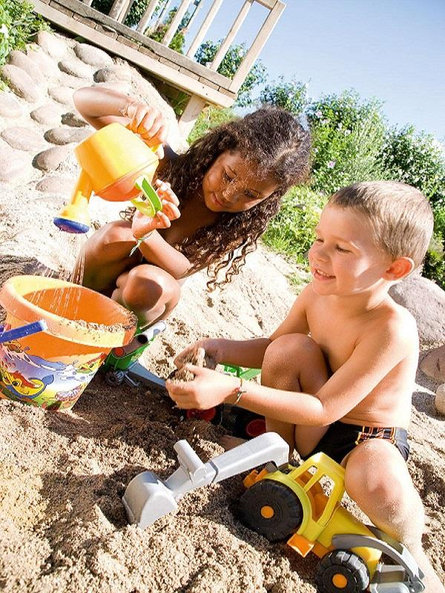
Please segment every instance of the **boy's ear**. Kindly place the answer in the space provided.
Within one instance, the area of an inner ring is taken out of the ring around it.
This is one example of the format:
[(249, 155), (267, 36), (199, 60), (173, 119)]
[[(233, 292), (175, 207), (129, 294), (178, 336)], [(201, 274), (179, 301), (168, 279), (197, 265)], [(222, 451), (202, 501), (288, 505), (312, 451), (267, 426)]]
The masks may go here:
[(399, 280), (409, 275), (413, 270), (415, 266), (414, 262), (411, 258), (407, 257), (400, 257), (393, 261), (390, 266), (386, 270), (384, 276), (386, 280), (394, 281)]

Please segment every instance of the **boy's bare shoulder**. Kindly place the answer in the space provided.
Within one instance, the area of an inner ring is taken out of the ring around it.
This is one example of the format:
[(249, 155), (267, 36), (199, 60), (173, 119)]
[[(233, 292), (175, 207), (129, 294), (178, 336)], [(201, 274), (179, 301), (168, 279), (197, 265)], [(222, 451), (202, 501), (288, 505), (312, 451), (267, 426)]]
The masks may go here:
[(417, 325), (415, 320), (411, 313), (404, 307), (398, 304), (389, 297), (375, 312), (375, 314), (370, 316), (368, 322), (364, 324), (364, 331), (369, 332), (378, 337), (383, 342), (389, 342), (399, 347), (404, 350), (410, 350), (418, 347), (418, 338)]

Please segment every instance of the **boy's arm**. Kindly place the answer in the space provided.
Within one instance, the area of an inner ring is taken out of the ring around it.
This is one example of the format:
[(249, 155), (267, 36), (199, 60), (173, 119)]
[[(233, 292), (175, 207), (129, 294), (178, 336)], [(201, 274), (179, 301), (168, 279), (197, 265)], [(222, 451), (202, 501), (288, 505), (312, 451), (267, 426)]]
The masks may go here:
[[(416, 334), (415, 326), (401, 328), (399, 323), (375, 328), (371, 335), (367, 334), (356, 346), (350, 358), (340, 367), (315, 396), (304, 393), (280, 390), (258, 385), (252, 382), (244, 383), (243, 388), (244, 392), (238, 405), (256, 413), (288, 423), (308, 425), (327, 425), (343, 417), (369, 394), (414, 348)], [(235, 378), (223, 376), (213, 371), (190, 366), (190, 370), (196, 375), (195, 380), (189, 383), (177, 384), (167, 384), (170, 394), (180, 407), (197, 407), (208, 408), (223, 402), (232, 403), (239, 387), (239, 381)]]

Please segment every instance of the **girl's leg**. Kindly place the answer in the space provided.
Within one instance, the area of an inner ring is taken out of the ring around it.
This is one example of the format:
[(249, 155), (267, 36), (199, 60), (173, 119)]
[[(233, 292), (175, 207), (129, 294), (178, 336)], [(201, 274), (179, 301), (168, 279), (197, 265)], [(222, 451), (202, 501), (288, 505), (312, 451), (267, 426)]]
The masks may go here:
[[(289, 334), (280, 337), (273, 341), (267, 349), (263, 361), (261, 377), (262, 384), (273, 388), (313, 394), (317, 392), (328, 379), (329, 373), (323, 354), (316, 342), (306, 335), (300, 334)], [(326, 431), (328, 427), (297, 426), (293, 423), (287, 423), (266, 417), (266, 424), (267, 430), (277, 432), (288, 442), (291, 453), (295, 447), (302, 456), (310, 453)]]
[(398, 450), (390, 442), (379, 439), (373, 439), (360, 444), (348, 455), (345, 465), (345, 486), (348, 494), (377, 527), (405, 545), (414, 557), (426, 576), (426, 593), (444, 593), (445, 589), (440, 582), (423, 550), (422, 543), (422, 535), (424, 528), (424, 509), (418, 493), (414, 487), (405, 462)]
[(149, 325), (156, 321), (167, 317), (179, 301), (180, 295), (180, 283), (162, 268), (147, 264), (141, 264), (122, 274), (117, 278), (116, 287), (111, 296), (116, 301), (132, 311), (137, 315), (140, 327)]
[(100, 228), (87, 240), (76, 262), (73, 278), (78, 282), (89, 288), (110, 296), (116, 286), (117, 278), (125, 271), (141, 262), (141, 256), (138, 251), (130, 258), (129, 253), (136, 243), (131, 231), (131, 224), (126, 221), (115, 221)]

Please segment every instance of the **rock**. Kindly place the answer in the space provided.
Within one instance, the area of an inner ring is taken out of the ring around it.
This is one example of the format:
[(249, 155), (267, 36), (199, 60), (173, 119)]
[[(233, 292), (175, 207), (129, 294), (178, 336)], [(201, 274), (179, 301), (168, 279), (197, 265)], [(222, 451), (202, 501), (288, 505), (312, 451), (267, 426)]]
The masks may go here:
[(420, 364), (420, 368), (428, 377), (432, 378), (437, 381), (441, 382), (445, 382), (445, 345), (441, 346), (432, 350), (425, 356)]
[(39, 31), (36, 38), (37, 43), (47, 54), (53, 58), (58, 59), (62, 58), (66, 54), (68, 49), (68, 45), (64, 39), (46, 31)]
[(113, 64), (112, 58), (104, 51), (92, 45), (85, 43), (77, 43), (74, 47), (74, 51), (77, 57), (85, 63), (93, 66), (100, 67), (108, 66)]
[(433, 282), (417, 274), (407, 278), (407, 279), (393, 286), (390, 290), (390, 294), (395, 301), (408, 309), (415, 318), (417, 323), (419, 334), (420, 344), (423, 346), (437, 346), (445, 343), (445, 292)]
[(39, 84), (43, 83), (45, 79), (43, 74), (38, 65), (24, 53), (20, 51), (14, 50), (9, 53), (8, 60), (9, 64), (13, 65), (24, 70), (35, 82)]
[(23, 112), (22, 108), (16, 99), (9, 92), (3, 91), (5, 92), (0, 92), (0, 116), (13, 119), (19, 118)]
[(63, 86), (58, 87), (53, 87), (48, 90), (48, 93), (50, 97), (59, 103), (72, 107), (74, 106), (73, 101), (73, 89)]
[(109, 66), (111, 67), (102, 68), (96, 71), (93, 77), (95, 82), (112, 82), (121, 81), (130, 82), (132, 77), (130, 69), (124, 66)]
[(92, 68), (80, 60), (72, 58), (61, 60), (58, 64), (59, 69), (66, 74), (74, 76), (79, 78), (90, 79), (92, 78)]
[(76, 183), (76, 180), (63, 177), (47, 176), (38, 182), (35, 187), (39, 191), (46, 193), (62, 194), (68, 197), (72, 193)]
[(68, 157), (71, 151), (68, 146), (56, 146), (37, 154), (34, 160), (33, 165), (37, 168), (44, 171), (49, 171), (57, 169), (59, 165), (65, 161)]
[(25, 152), (14, 150), (8, 146), (0, 146), (0, 181), (6, 182), (12, 184), (17, 183), (30, 176), (32, 172), (31, 159)]
[(64, 114), (63, 113), (61, 120), (64, 125), (66, 125), (74, 127), (84, 127), (89, 125), (78, 113), (72, 112), (68, 112)]
[(436, 409), (440, 414), (445, 415), (445, 384), (441, 384), (438, 388), (436, 392), (435, 401), (435, 405)]
[(85, 129), (69, 127), (59, 127), (47, 131), (44, 136), (47, 141), (59, 145), (63, 145), (75, 142), (75, 143), (79, 143), (91, 134), (91, 132), (89, 129)]
[(33, 152), (41, 151), (45, 147), (46, 143), (41, 134), (28, 127), (11, 127), (3, 130), (0, 135), (12, 148), (24, 151)]
[(30, 60), (38, 66), (40, 70), (46, 77), (51, 78), (58, 78), (60, 71), (57, 66), (54, 60), (39, 46), (35, 44), (32, 44), (27, 47), (27, 55)]
[(60, 124), (61, 120), (62, 110), (60, 107), (56, 107), (53, 103), (48, 103), (37, 108), (30, 112), (30, 117), (35, 121), (41, 124), (48, 125), (53, 125)]
[(37, 102), (40, 98), (40, 93), (31, 77), (22, 69), (10, 64), (8, 64), (3, 66), (0, 70), (1, 77), (7, 82), (14, 93), (23, 98), (28, 102)]
[[(91, 80), (88, 80), (59, 71), (59, 79), (62, 86), (68, 87), (73, 89), (73, 91), (83, 86), (91, 86)], [(91, 79), (91, 76), (88, 77)]]

